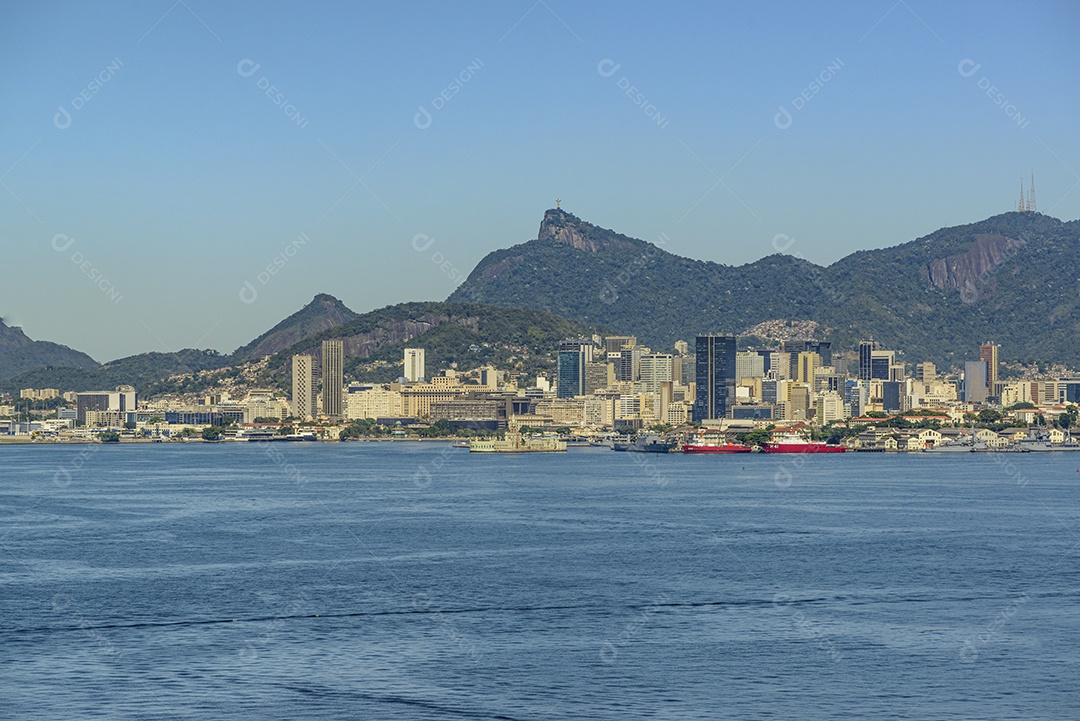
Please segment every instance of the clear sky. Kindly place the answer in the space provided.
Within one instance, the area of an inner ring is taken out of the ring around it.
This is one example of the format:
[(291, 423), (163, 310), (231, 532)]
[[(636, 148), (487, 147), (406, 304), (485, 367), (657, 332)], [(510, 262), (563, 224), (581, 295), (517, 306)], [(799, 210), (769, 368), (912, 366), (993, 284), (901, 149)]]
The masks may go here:
[(173, 0), (90, 2), (6, 2), (0, 5), (0, 175), (0, 315), (35, 338), (68, 344), (102, 361), (145, 351), (198, 347), (230, 352), (325, 291), (361, 312), (399, 301), (444, 299), (487, 252), (534, 238), (543, 212), (556, 203), (592, 223), (649, 241), (662, 237), (671, 253), (741, 265), (772, 253), (778, 233), (787, 251), (826, 265), (855, 250), (896, 245), (946, 226), (972, 222), (1015, 208), (1019, 175), (1035, 172), (1039, 209), (1064, 220), (1080, 218), (1080, 4), (1076, 0), (939, 2), (928, 0), (825, 2), (572, 2), (561, 0), (294, 3)]

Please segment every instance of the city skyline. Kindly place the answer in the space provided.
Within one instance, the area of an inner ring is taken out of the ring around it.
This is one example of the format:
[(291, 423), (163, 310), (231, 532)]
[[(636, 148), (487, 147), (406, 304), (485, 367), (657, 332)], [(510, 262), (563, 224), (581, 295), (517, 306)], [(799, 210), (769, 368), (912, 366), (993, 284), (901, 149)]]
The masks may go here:
[[(123, 9), (99, 2), (70, 6), (61, 15), (35, 5), (10, 8), (4, 52), (13, 70), (4, 81), (13, 111), (0, 122), (6, 141), (0, 153), (8, 260), (17, 269), (0, 288), (0, 314), (35, 338), (63, 343), (104, 361), (141, 352), (212, 347), (228, 353), (319, 292), (331, 292), (361, 311), (403, 301), (445, 298), (487, 252), (532, 238), (541, 211), (556, 204), (639, 238), (670, 238), (666, 250), (688, 257), (739, 265), (778, 251), (774, 238), (785, 235), (784, 252), (826, 264), (856, 250), (887, 246), (1016, 208), (1016, 176), (1036, 174), (1040, 211), (1067, 220), (1080, 217), (1080, 145), (1070, 125), (1079, 101), (1068, 90), (1079, 66), (1075, 38), (1080, 12), (1067, 1), (1030, 7), (874, 2), (864, 4), (646, 7), (522, 2), (457, 8), (400, 6), (325, 5), (310, 11), (273, 3), (252, 14), (236, 6), (161, 3)], [(104, 335), (85, 316), (104, 319)], [(437, 253), (453, 273), (430, 261)]]

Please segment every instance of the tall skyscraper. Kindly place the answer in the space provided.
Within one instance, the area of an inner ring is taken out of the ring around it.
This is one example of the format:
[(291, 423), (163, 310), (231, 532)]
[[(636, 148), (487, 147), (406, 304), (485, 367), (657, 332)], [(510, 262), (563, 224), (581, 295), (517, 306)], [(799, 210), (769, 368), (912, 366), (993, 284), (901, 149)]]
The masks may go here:
[(736, 377), (736, 338), (732, 335), (719, 335), (710, 334), (696, 337), (695, 353), (696, 357), (696, 396), (693, 415), (695, 421), (720, 418), (724, 418), (730, 404), (734, 403)]
[(877, 344), (873, 340), (860, 342), (859, 347), (859, 374), (858, 376), (860, 380), (870, 380), (872, 377), (872, 363), (873, 351), (877, 348)]
[(343, 399), (344, 392), (343, 385), (343, 371), (344, 353), (343, 340), (324, 340), (321, 347), (322, 375), (322, 414), (331, 418), (338, 418), (344, 416)]
[(647, 393), (659, 394), (660, 383), (673, 381), (673, 365), (674, 357), (669, 354), (645, 354), (640, 357), (640, 379)]
[(988, 365), (985, 360), (965, 362), (964, 381), (964, 401), (985, 403), (989, 395), (988, 380)]
[(999, 363), (998, 358), (999, 346), (990, 342), (980, 345), (979, 354), (979, 358), (987, 363), (987, 384), (991, 395), (994, 394), (995, 385), (998, 381), (998, 369)]
[(591, 340), (565, 340), (560, 342), (558, 346), (556, 392), (558, 398), (567, 398), (585, 394), (586, 386), (586, 365), (592, 362), (592, 354), (593, 346)]
[(815, 380), (816, 369), (823, 366), (821, 357), (818, 353), (810, 351), (798, 352), (796, 367), (796, 382), (803, 383), (814, 385)]
[(425, 350), (422, 348), (404, 348), (404, 366), (403, 375), (407, 382), (417, 382), (426, 379), (425, 366)]
[(312, 355), (293, 355), (292, 360), (292, 415), (302, 420), (309, 420), (313, 418), (316, 404), (316, 397), (314, 381), (314, 372)]

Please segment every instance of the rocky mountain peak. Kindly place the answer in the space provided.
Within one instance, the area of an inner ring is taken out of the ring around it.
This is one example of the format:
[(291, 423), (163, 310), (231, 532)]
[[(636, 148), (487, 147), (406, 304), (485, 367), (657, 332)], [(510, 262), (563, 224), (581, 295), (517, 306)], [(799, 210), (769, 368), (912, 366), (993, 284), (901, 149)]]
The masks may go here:
[(623, 248), (640, 242), (618, 234), (613, 231), (601, 228), (584, 221), (572, 214), (559, 208), (547, 210), (540, 225), (537, 241), (548, 242), (570, 246), (578, 250), (593, 253), (608, 250)]

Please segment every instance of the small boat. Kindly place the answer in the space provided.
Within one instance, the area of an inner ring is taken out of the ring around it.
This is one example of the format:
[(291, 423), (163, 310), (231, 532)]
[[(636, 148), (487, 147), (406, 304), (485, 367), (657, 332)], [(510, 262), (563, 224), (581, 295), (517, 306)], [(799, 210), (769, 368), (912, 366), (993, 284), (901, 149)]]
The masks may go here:
[(654, 434), (644, 434), (638, 436), (636, 440), (632, 443), (624, 442), (613, 442), (613, 449), (616, 451), (644, 452), (651, 453), (668, 453), (675, 444), (667, 442)]
[(761, 447), (763, 452), (768, 453), (846, 453), (846, 447), (829, 445), (822, 441), (810, 441), (795, 433), (786, 433), (774, 437), (772, 441), (763, 443)]
[(451, 444), (451, 447), (455, 448), (470, 449), (470, 441), (458, 441)]

